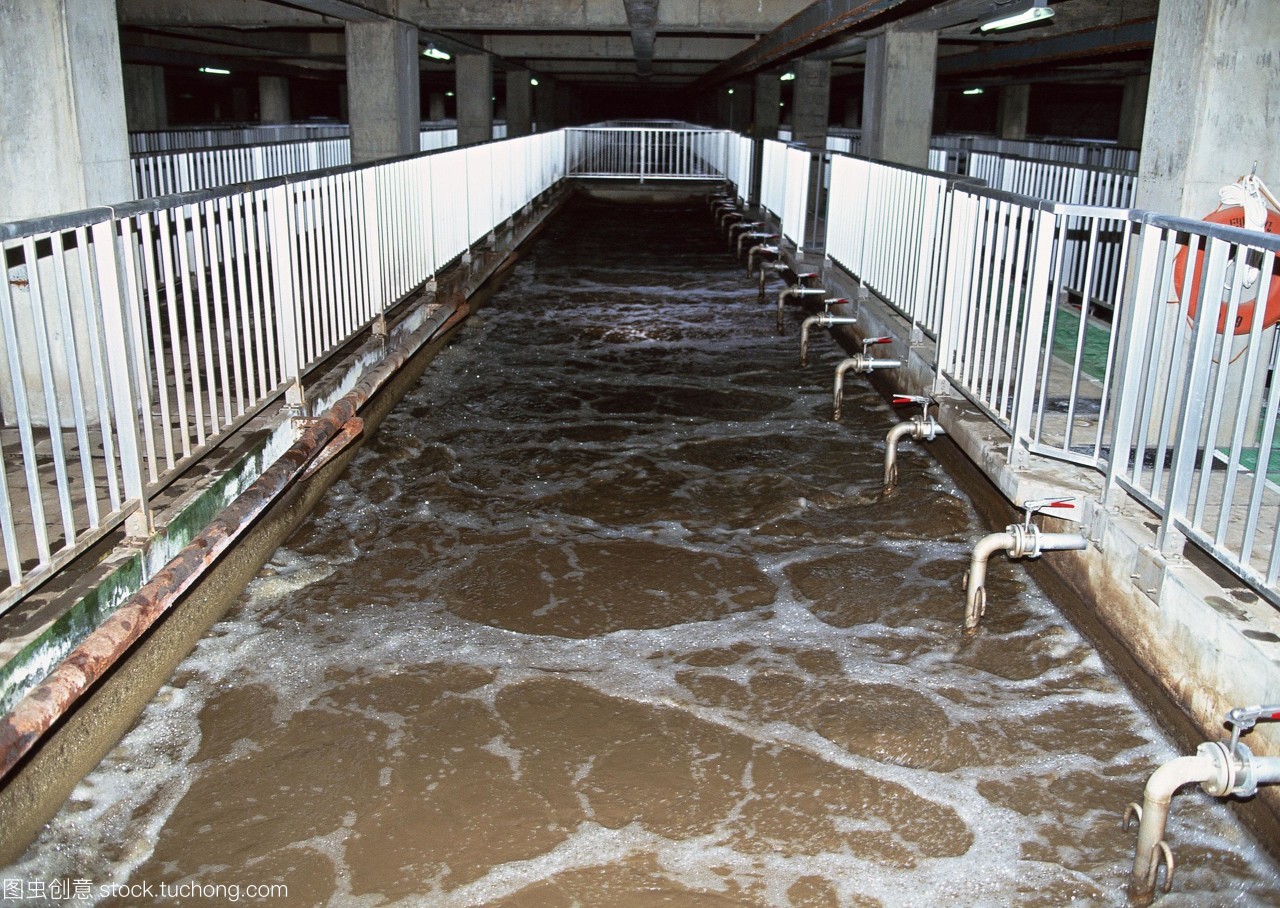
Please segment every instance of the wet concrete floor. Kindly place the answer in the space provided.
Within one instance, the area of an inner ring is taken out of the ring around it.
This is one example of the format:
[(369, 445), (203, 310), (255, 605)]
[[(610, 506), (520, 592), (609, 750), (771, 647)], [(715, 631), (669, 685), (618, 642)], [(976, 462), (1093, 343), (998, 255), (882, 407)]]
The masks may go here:
[[(133, 886), (100, 904), (210, 904), (158, 895), (160, 883), (208, 895), (218, 887), (285, 886), (257, 903), (300, 905), (694, 906), (1120, 905), (1134, 841), (1119, 820), (1154, 768), (1177, 752), (1094, 653), (1014, 563), (992, 561), (987, 622), (976, 640), (959, 637), (968, 546), (983, 530), (950, 479), (915, 445), (903, 446), (901, 488), (888, 500), (878, 490), (884, 435), (894, 416), (860, 380), (850, 389), (842, 425), (829, 421), (833, 346), (820, 336), (810, 369), (798, 369), (796, 332), (777, 338), (771, 316), (699, 207), (615, 207), (581, 201), (559, 218), (493, 301), (439, 358), (309, 520), (187, 661), (138, 723), (8, 876)], [(1168, 835), (1180, 864), (1167, 905), (1280, 904), (1280, 875), (1222, 806), (1193, 789), (1177, 796)]]

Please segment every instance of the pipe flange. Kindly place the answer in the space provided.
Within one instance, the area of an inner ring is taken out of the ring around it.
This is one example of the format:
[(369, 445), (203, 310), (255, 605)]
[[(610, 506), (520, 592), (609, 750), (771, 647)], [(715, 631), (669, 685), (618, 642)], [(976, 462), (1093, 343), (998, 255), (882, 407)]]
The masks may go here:
[(1039, 531), (1035, 525), (1011, 524), (1004, 529), (1012, 538), (1012, 543), (1006, 552), (1010, 558), (1035, 558), (1039, 556)]
[(1209, 758), (1213, 764), (1215, 776), (1200, 783), (1202, 790), (1213, 797), (1222, 797), (1236, 793), (1237, 783), (1236, 765), (1227, 746), (1220, 742), (1204, 742), (1197, 747), (1197, 755)]

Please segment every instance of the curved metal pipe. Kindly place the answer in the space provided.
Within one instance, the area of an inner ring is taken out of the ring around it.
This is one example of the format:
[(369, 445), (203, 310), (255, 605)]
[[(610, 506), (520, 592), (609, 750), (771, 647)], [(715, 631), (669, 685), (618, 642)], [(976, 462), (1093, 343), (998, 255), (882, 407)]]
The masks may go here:
[(1016, 543), (1014, 534), (1008, 531), (987, 535), (976, 545), (972, 554), (966, 582), (966, 605), (963, 629), (966, 636), (976, 632), (981, 616), (985, 613), (986, 601), (985, 581), (987, 560), (993, 553), (1012, 550)]
[(732, 220), (740, 220), (746, 217), (745, 212), (739, 211), (731, 207), (720, 212), (717, 216), (717, 225), (718, 229), (726, 229), (726, 224)]
[(892, 427), (887, 434), (883, 484), (885, 495), (891, 494), (896, 487), (899, 474), (897, 463), (897, 451), (899, 440), (909, 436), (914, 439), (930, 441), (939, 435), (946, 434), (944, 429), (931, 417), (917, 416), (910, 420), (901, 422)]
[(740, 238), (744, 233), (756, 230), (761, 227), (765, 226), (763, 222), (743, 220), (728, 226), (726, 235), (728, 251), (733, 252), (737, 248), (737, 255), (741, 254)]
[(750, 239), (754, 239), (761, 240), (776, 237), (777, 235), (763, 230), (747, 229), (737, 237), (736, 253), (739, 258), (743, 255), (743, 247), (745, 242)]
[[(1196, 755), (1179, 757), (1159, 767), (1150, 777), (1144, 791), (1143, 805), (1137, 812), (1139, 819), (1138, 840), (1128, 890), (1131, 905), (1146, 906), (1152, 903), (1159, 869), (1159, 858), (1162, 853), (1167, 863), (1164, 891), (1168, 891), (1171, 885), (1173, 869), (1172, 855), (1163, 840), (1173, 794), (1184, 785), (1219, 780), (1227, 773), (1229, 764), (1225, 749), (1221, 744), (1207, 743), (1201, 745)], [(1133, 810), (1132, 806), (1125, 816), (1126, 827)]]
[(777, 304), (777, 330), (780, 335), (784, 333), (784, 306), (787, 299), (794, 297), (801, 297), (819, 295), (825, 297), (828, 292), (822, 287), (805, 287), (797, 285), (786, 288), (780, 292)]
[(1087, 539), (1079, 533), (1042, 533), (1035, 524), (1011, 524), (1004, 532), (987, 535), (975, 546), (966, 580), (966, 605), (963, 631), (967, 636), (976, 633), (979, 621), (986, 607), (985, 577), (987, 560), (993, 552), (1005, 550), (1010, 558), (1035, 558), (1047, 551), (1083, 550), (1087, 548)]
[(857, 323), (857, 318), (853, 316), (838, 316), (824, 311), (808, 317), (802, 321), (800, 345), (800, 364), (802, 368), (808, 365), (808, 346), (809, 330), (811, 326), (816, 325), (829, 328), (838, 325), (849, 325)]
[[(777, 246), (766, 243), (762, 243), (749, 248), (747, 258), (747, 274), (749, 278), (754, 275), (756, 258), (759, 257), (761, 266), (761, 275), (760, 292), (763, 297), (764, 263), (764, 257), (768, 255), (776, 255), (780, 252)], [(771, 234), (764, 239), (776, 239), (778, 234)]]
[(863, 354), (855, 354), (837, 364), (833, 390), (833, 420), (837, 421), (841, 418), (844, 378), (845, 373), (851, 370), (868, 374), (879, 369), (899, 368), (902, 361), (895, 359), (882, 359), (872, 358)]

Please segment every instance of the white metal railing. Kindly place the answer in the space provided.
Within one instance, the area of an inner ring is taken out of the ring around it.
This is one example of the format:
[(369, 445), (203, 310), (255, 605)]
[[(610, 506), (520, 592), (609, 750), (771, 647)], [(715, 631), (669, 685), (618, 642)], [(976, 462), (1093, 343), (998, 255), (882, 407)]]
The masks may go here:
[(965, 137), (954, 137), (967, 146), (968, 152), (987, 152), (1064, 163), (1136, 171), (1139, 153), (1138, 149), (1120, 147), (1110, 142), (1060, 139), (1020, 140), (1001, 139), (991, 136), (969, 136)]
[(763, 144), (760, 205), (774, 214), (779, 220), (783, 237), (791, 242), (799, 251), (803, 251), (809, 191), (811, 155), (808, 150), (788, 146), (781, 141), (765, 140)]
[(726, 176), (734, 186), (736, 195), (741, 202), (745, 203), (751, 196), (755, 148), (754, 142), (749, 137), (731, 134), (726, 137), (727, 145)]
[(1132, 206), (1136, 187), (1136, 176), (1130, 172), (1078, 164), (1071, 164), (982, 152), (972, 152), (969, 157), (970, 167), (969, 174), (983, 179), (993, 188), (1030, 196), (1073, 204), (1128, 208)]
[[(338, 137), (269, 143), (227, 142), (219, 146), (136, 153), (131, 158), (134, 194), (140, 199), (218, 187), (343, 166), (350, 164), (350, 148), (346, 125), (329, 129), (343, 133)], [(427, 151), (456, 146), (457, 142), (456, 126), (424, 124), (419, 133), (419, 151)], [(249, 138), (255, 135), (270, 135), (266, 127), (226, 131)], [(506, 123), (498, 122), (493, 129), (495, 140), (506, 135)], [(200, 136), (224, 131), (189, 131)]]
[(1280, 385), (1275, 379), (1276, 331), (1271, 325), (1280, 314), (1280, 278), (1276, 265), (1280, 237), (1190, 220), (1146, 214), (1141, 217), (1134, 293), (1121, 325), (1123, 379), (1108, 471), (1109, 486), (1136, 497), (1162, 519), (1157, 544), (1166, 553), (1180, 553), (1184, 538), (1193, 540), (1276, 603), (1280, 567), (1280, 452), (1275, 451)]
[[(969, 156), (970, 174), (984, 180), (993, 188), (1036, 198), (1091, 208), (1128, 209), (1132, 207), (1136, 188), (1136, 177), (1128, 173), (1096, 167), (1048, 162), (975, 151)], [(1119, 244), (1124, 231), (1114, 224), (1101, 231), (1090, 231), (1088, 222), (1082, 221), (1064, 235), (1067, 275), (1063, 285), (1065, 289), (1092, 304), (1108, 305), (1107, 301), (1117, 299), (1117, 286), (1121, 278), (1119, 264), (1125, 252)], [(1096, 266), (1087, 275), (1083, 268), (1087, 246), (1097, 251), (1091, 263)]]
[(670, 127), (660, 125), (615, 127), (596, 126), (565, 129), (568, 174), (577, 177), (624, 179), (721, 179), (728, 173), (727, 142), (732, 133), (698, 127)]
[(827, 213), (827, 254), (896, 307), (913, 323), (929, 334), (937, 334), (942, 296), (940, 289), (946, 257), (938, 238), (946, 237), (947, 197), (951, 180), (939, 175), (863, 159), (837, 156), (832, 159), (831, 185)]
[[(0, 283), (0, 402), (5, 424), (0, 430), (0, 525), (9, 587), (0, 594), (0, 612), (72, 557), (130, 516), (145, 530), (151, 499), (195, 457), (290, 388), (299, 388), (306, 372), (378, 315), (564, 176), (564, 135), (552, 133), (216, 192), (201, 192), (0, 226), (9, 279)], [(482, 205), (475, 196), (479, 186), (490, 187)]]
[(342, 166), (350, 163), (350, 143), (347, 137), (260, 145), (229, 145), (218, 148), (157, 152), (132, 156), (134, 197), (141, 199), (249, 182), (309, 171)]
[(210, 126), (129, 132), (129, 151), (134, 154), (161, 151), (170, 151), (236, 145), (250, 145), (349, 137), (349, 127), (346, 123), (245, 124), (222, 126)]
[[(924, 329), (939, 317), (934, 363), (940, 392), (951, 388), (968, 398), (1010, 436), (1009, 460), (1016, 467), (1040, 457), (1087, 466), (1106, 474), (1110, 497), (1127, 494), (1161, 518), (1158, 546), (1174, 555), (1189, 539), (1280, 606), (1280, 457), (1275, 430), (1280, 391), (1273, 372), (1280, 346), (1273, 323), (1280, 321), (1280, 218), (1273, 218), (1266, 234), (1106, 206), (1064, 204), (953, 181), (931, 186), (930, 175), (889, 164), (835, 157), (827, 219), (829, 256)], [(1081, 302), (1098, 302), (1111, 321), (1092, 317), (1089, 306), (1068, 305), (1072, 287), (1091, 288)]]
[(1014, 436), (1030, 419), (1025, 395), (1032, 390), (1018, 380), (1026, 375), (1023, 357), (1029, 338), (1038, 350), (1048, 302), (1052, 256), (1053, 223), (1041, 202), (968, 187), (958, 187), (950, 194), (951, 218), (937, 355), (937, 373), (979, 406), (995, 423)]

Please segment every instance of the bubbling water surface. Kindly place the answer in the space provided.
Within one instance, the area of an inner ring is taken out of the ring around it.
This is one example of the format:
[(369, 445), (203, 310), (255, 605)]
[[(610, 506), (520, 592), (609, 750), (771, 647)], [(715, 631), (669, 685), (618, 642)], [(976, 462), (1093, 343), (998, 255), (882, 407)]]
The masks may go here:
[[(815, 366), (798, 369), (794, 335), (783, 340), (698, 208), (618, 207), (582, 202), (563, 215), (362, 450), (345, 477), (183, 665), (129, 735), (88, 779), (11, 875), (128, 884), (283, 885), (272, 901), (296, 905), (711, 906), (1121, 905), (1134, 837), (1118, 821), (1156, 766), (1176, 753), (1135, 701), (1015, 563), (992, 563), (987, 621), (976, 640), (961, 640), (962, 574), (979, 525), (966, 499), (917, 446), (903, 445), (901, 488), (888, 500), (878, 491), (884, 434), (893, 417), (874, 393), (855, 382), (848, 390), (843, 425), (828, 421), (830, 365), (839, 354), (819, 337)], [(1168, 905), (1280, 904), (1280, 874), (1218, 803), (1191, 790), (1178, 795), (1168, 833), (1181, 863)], [(104, 898), (102, 904), (166, 904), (162, 898)]]

